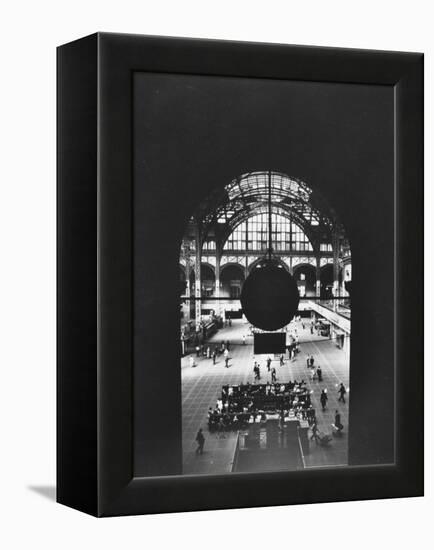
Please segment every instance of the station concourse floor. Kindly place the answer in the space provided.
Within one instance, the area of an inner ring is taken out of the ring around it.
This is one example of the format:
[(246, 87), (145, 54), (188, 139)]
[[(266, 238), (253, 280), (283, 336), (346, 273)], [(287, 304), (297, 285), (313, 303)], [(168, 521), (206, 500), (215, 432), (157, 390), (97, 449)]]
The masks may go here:
[[(216, 343), (230, 340), (229, 368), (226, 368), (223, 356), (218, 357), (215, 366), (211, 359), (194, 356), (196, 366), (191, 368), (189, 354), (181, 359), (182, 396), (183, 468), (183, 474), (221, 474), (231, 472), (237, 437), (237, 431), (230, 431), (223, 434), (209, 433), (207, 423), (207, 414), (209, 407), (215, 407), (217, 399), (221, 396), (221, 387), (226, 384), (254, 383), (253, 366), (254, 360), (259, 361), (261, 372), (261, 383), (271, 382), (271, 373), (267, 372), (266, 363), (267, 355), (253, 355), (253, 336), (249, 335), (249, 326), (244, 320), (232, 320), (232, 326), (220, 329), (209, 341), (211, 349)], [(302, 321), (291, 323), (296, 327), (299, 339), (300, 351), (295, 360), (291, 361), (286, 358), (284, 366), (280, 366), (279, 360), (271, 356), (277, 375), (277, 383), (305, 379), (308, 388), (312, 390), (311, 400), (316, 412), (319, 431), (331, 435), (334, 420), (335, 410), (339, 410), (344, 428), (342, 435), (333, 439), (328, 447), (317, 445), (314, 441), (310, 441), (310, 453), (304, 455), (304, 468), (312, 468), (344, 466), (348, 464), (348, 432), (349, 428), (348, 407), (350, 392), (345, 395), (346, 403), (338, 402), (337, 388), (341, 382), (349, 389), (349, 341), (342, 350), (338, 348), (335, 341), (311, 333), (308, 319), (303, 330)], [(316, 366), (321, 366), (324, 381), (311, 380), (306, 360), (311, 353), (314, 357)], [(204, 454), (199, 456), (195, 452), (197, 445), (195, 439), (197, 432), (201, 426), (205, 437)], [(328, 402), (324, 413), (319, 400), (320, 393), (323, 388), (327, 388)], [(243, 335), (247, 337), (243, 345)]]

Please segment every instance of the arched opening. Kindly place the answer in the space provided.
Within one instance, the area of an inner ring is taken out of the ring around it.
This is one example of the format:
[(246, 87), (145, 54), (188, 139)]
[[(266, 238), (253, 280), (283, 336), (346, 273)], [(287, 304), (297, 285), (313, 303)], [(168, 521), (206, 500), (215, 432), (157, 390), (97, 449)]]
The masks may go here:
[(320, 273), (320, 295), (321, 299), (327, 300), (331, 300), (333, 297), (333, 264), (327, 264), (322, 267)]
[(316, 270), (314, 266), (310, 264), (299, 264), (293, 268), (293, 275), (296, 280), (299, 289), (300, 297), (316, 297)]
[(241, 265), (235, 264), (228, 264), (222, 267), (220, 275), (220, 296), (223, 298), (236, 299), (240, 299), (242, 285), (245, 278), (244, 273), (244, 269)]
[[(201, 201), (189, 221), (182, 239), (180, 262), (190, 273), (190, 317), (184, 332), (181, 380), (186, 397), (185, 426), (191, 426), (191, 405), (195, 396), (203, 409), (198, 417), (196, 430), (208, 410), (208, 432), (225, 430), (226, 443), (233, 445), (234, 454), (237, 443), (236, 431), (242, 429), (245, 437), (253, 438), (252, 418), (240, 423), (239, 415), (253, 405), (263, 409), (262, 420), (271, 426), (278, 414), (293, 419), (300, 412), (290, 399), (281, 399), (281, 384), (290, 386), (301, 376), (304, 380), (302, 392), (310, 414), (318, 416), (323, 431), (328, 429), (334, 419), (325, 415), (320, 403), (321, 382), (332, 389), (337, 377), (348, 387), (349, 382), (350, 310), (343, 310), (336, 301), (334, 290), (343, 288), (348, 277), (343, 266), (350, 266), (351, 256), (345, 232), (334, 211), (320, 195), (303, 182), (275, 171), (245, 173)], [(186, 441), (185, 456), (186, 472), (197, 473), (197, 461), (191, 459), (190, 433), (188, 429), (182, 434)], [(226, 401), (232, 409), (226, 412), (214, 404), (228, 398), (231, 391), (236, 394), (241, 388), (246, 402)], [(346, 463), (347, 444), (342, 440), (339, 450), (339, 459), (331, 456), (326, 458), (327, 465)], [(305, 459), (311, 467), (322, 466), (325, 458), (314, 448)], [(215, 461), (212, 471), (219, 474), (222, 462), (214, 449)], [(306, 357), (315, 356), (315, 369), (306, 368)], [(251, 365), (260, 365), (261, 374), (256, 378)], [(255, 402), (257, 393), (268, 398)], [(200, 264), (200, 289), (196, 277)], [(245, 471), (239, 462), (235, 471)], [(322, 370), (321, 380), (316, 370), (319, 366)], [(292, 447), (293, 442), (290, 437), (285, 443)], [(186, 280), (181, 271), (181, 285)], [(294, 453), (301, 449), (297, 442)], [(232, 465), (237, 459), (230, 455)]]
[(205, 263), (201, 263), (201, 295), (204, 297), (210, 297), (214, 295), (215, 289), (215, 275), (213, 267), (210, 265)]

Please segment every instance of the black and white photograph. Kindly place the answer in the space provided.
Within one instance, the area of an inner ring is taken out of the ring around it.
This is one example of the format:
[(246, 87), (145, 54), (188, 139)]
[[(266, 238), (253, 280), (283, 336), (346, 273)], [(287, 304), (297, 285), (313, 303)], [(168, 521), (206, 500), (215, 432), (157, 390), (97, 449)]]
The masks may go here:
[(146, 549), (159, 550), (266, 550), (269, 546), (404, 550), (430, 542), (434, 504), (431, 339), (434, 296), (433, 216), (434, 40), (431, 5), (424, 0), (366, 0), (362, 3), (341, 1), (173, 0), (23, 1), (2, 5), (2, 48), (0, 200), (1, 251), (1, 495), (0, 547), (9, 550)]
[[(134, 237), (135, 469), (141, 475), (221, 475), (286, 471), (296, 472), (395, 464), (395, 360), (394, 329), (395, 266), (394, 89), (386, 86), (148, 73), (134, 73)], [(152, 413), (164, 402), (164, 413), (155, 418)], [(162, 367), (161, 388), (154, 376)], [(178, 323), (164, 313), (169, 307)]]
[(349, 402), (351, 315), (350, 293), (351, 283), (351, 250), (343, 229), (332, 209), (303, 182), (271, 170), (243, 174), (202, 204), (191, 220), (182, 243), (180, 262), (182, 300), (181, 321), (183, 420), (183, 473), (252, 472), (348, 465)]

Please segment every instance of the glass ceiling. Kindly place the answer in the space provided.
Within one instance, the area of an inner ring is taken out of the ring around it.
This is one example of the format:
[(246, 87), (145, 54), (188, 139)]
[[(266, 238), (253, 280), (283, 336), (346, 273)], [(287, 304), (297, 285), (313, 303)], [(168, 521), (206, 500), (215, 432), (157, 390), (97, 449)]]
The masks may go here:
[[(268, 188), (269, 172), (255, 172), (244, 175), (240, 178), (233, 180), (226, 188), (230, 201), (240, 197), (245, 198), (254, 196), (260, 197), (264, 200), (268, 200)], [(296, 199), (303, 199), (306, 203), (309, 199), (312, 190), (303, 183), (296, 181), (281, 173), (271, 172), (272, 198), (273, 202), (283, 201), (289, 197)]]
[(201, 223), (206, 233), (213, 224), (225, 225), (228, 230), (232, 230), (245, 219), (268, 210), (268, 182), (271, 175), (271, 200), (273, 212), (289, 216), (307, 231), (315, 226), (320, 226), (329, 231), (333, 224), (331, 211), (326, 204), (321, 204), (321, 210), (312, 203), (318, 203), (318, 197), (312, 202), (313, 192), (305, 183), (278, 172), (263, 171), (248, 173), (231, 181), (219, 195), (215, 195), (207, 202), (203, 204), (196, 217)]

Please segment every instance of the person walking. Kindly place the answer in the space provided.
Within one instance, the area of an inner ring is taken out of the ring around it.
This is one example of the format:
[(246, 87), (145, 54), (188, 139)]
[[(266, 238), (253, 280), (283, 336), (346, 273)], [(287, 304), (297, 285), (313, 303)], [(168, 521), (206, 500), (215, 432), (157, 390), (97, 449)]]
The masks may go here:
[(338, 391), (339, 396), (338, 401), (344, 403), (344, 404), (346, 403), (345, 398), (346, 390), (343, 384), (344, 383), (341, 383), (339, 388)]
[(312, 434), (310, 438), (310, 440), (313, 440), (313, 438), (318, 445), (319, 435), (318, 431), (319, 432), (318, 428), (317, 423), (315, 420), (311, 428), (312, 432)]
[(215, 349), (212, 354), (213, 364), (214, 366), (216, 363), (216, 354), (217, 356)]
[(196, 454), (198, 454), (202, 455), (205, 441), (205, 438), (202, 431), (202, 428), (200, 428), (196, 436), (196, 441), (198, 444), (198, 446), (196, 450)]
[(259, 364), (257, 364), (256, 369), (256, 379), (259, 380), (260, 380), (261, 376), (260, 375), (260, 368)]
[(344, 427), (341, 422), (341, 416), (338, 410), (336, 410), (335, 413), (335, 417), (334, 426), (338, 434), (340, 434)]
[(322, 382), (323, 378), (322, 377), (322, 370), (320, 366), (319, 365), (317, 369), (316, 373), (317, 371), (318, 381), (321, 382)]
[(284, 364), (284, 357), (282, 353), (280, 356), (280, 366), (283, 366)]
[(269, 373), (271, 369), (271, 363), (272, 361), (270, 357), (268, 357), (267, 360), (267, 369)]
[(271, 375), (272, 383), (275, 383), (277, 379), (276, 376), (276, 370), (274, 366), (271, 370)]
[(320, 396), (320, 400), (322, 408), (323, 413), (325, 410), (328, 399), (328, 397), (326, 391), (323, 389)]
[(227, 347), (224, 352), (225, 365), (227, 369), (229, 365), (229, 352)]

